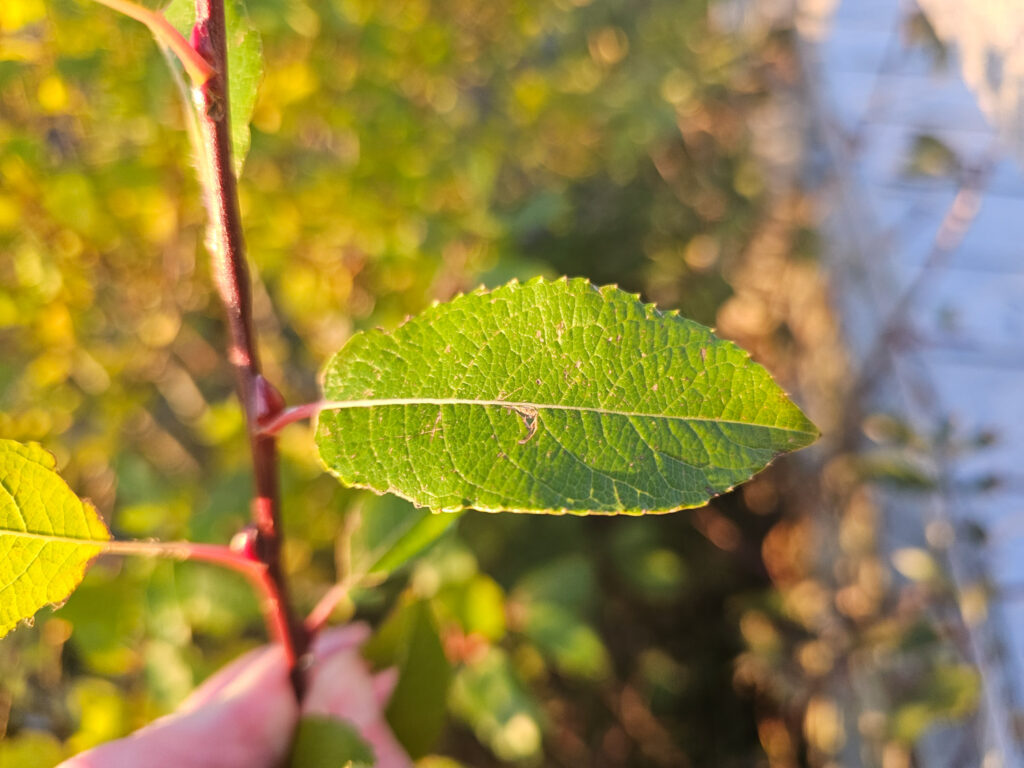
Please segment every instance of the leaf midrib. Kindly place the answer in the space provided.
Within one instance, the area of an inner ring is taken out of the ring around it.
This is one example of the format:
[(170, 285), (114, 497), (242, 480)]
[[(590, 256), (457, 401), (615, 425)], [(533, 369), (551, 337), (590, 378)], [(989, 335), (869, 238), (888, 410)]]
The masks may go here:
[(335, 410), (347, 410), (364, 408), (433, 405), (439, 406), (452, 405), (461, 405), (487, 407), (502, 407), (511, 409), (556, 410), (633, 418), (665, 419), (687, 422), (698, 422), (768, 429), (802, 435), (813, 435), (814, 431), (745, 421), (707, 417), (698, 417), (663, 414), (612, 410), (598, 407), (516, 401), (463, 398), (383, 398), (379, 399), (341, 400), (324, 401), (320, 405), (319, 411)]
[(97, 546), (101, 548), (107, 548), (112, 542), (108, 539), (96, 539), (84, 538), (55, 534), (47, 534), (28, 531), (24, 531), (7, 528), (0, 528), (0, 538), (10, 536), (44, 541), (45, 543), (64, 544), (87, 545)]

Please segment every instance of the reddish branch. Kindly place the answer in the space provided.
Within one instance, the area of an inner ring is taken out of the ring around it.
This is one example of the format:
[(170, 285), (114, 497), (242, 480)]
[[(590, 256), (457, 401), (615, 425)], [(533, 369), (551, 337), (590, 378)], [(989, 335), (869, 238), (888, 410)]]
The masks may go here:
[(238, 392), (244, 407), (253, 462), (255, 490), (252, 508), (256, 532), (254, 555), (266, 565), (264, 589), (268, 597), (268, 618), (285, 649), (296, 694), (301, 699), (304, 685), (301, 661), (308, 650), (310, 637), (291, 607), (281, 560), (281, 536), (276, 437), (261, 432), (256, 425), (284, 406), (279, 394), (262, 376), (253, 324), (250, 278), (245, 252), (231, 152), (226, 55), (226, 29), (223, 0), (196, 0), (196, 22), (191, 44), (212, 65), (216, 75), (196, 89), (203, 184), (210, 221), (208, 243), (216, 285), (226, 311), (229, 334), (229, 359), (235, 369)]
[(167, 558), (210, 563), (239, 572), (250, 580), (262, 591), (265, 580), (266, 565), (233, 544), (231, 547), (219, 545), (196, 543), (188, 541), (169, 542), (140, 540), (111, 540), (103, 544), (103, 554), (112, 555), (136, 555)]

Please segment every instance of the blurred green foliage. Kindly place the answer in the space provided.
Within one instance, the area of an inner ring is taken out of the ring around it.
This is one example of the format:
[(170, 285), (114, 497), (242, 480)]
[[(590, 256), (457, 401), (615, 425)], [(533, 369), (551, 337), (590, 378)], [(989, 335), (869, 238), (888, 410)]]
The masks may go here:
[(363, 741), (359, 734), (350, 726), (334, 718), (307, 716), (300, 720), (296, 733), (289, 765), (299, 768), (371, 768), (374, 762), (373, 749)]
[[(620, 285), (710, 325), (732, 292), (734, 270), (766, 212), (766, 182), (752, 151), (744, 114), (764, 98), (770, 63), (784, 42), (770, 34), (749, 38), (716, 30), (703, 0), (512, 0), (248, 0), (249, 16), (264, 40), (265, 73), (253, 115), (251, 148), (240, 183), (265, 368), (292, 403), (316, 397), (316, 371), (355, 329), (394, 324), (429, 302), (481, 284), (562, 272)], [(388, 714), (416, 754), (432, 750), (468, 765), (748, 766), (763, 758), (751, 703), (734, 692), (732, 662), (742, 646), (738, 617), (767, 584), (756, 550), (778, 511), (772, 503), (751, 517), (739, 496), (723, 500), (709, 519), (689, 515), (639, 520), (542, 519), (465, 514), (456, 529), (422, 531), (435, 523), (399, 503), (340, 488), (317, 464), (308, 429), (296, 425), (281, 438), (288, 566), (298, 605), (307, 610), (337, 580), (354, 587), (335, 618), (365, 617), (380, 628), (367, 654), (404, 672)], [(223, 327), (203, 248), (203, 221), (175, 79), (144, 28), (86, 0), (4, 0), (0, 10), (0, 436), (45, 444), (76, 491), (92, 499), (119, 536), (226, 542), (247, 520), (251, 482), (243, 422), (223, 354)], [(201, 678), (266, 638), (255, 599), (238, 576), (199, 565), (104, 559), (66, 606), (0, 642), (0, 764), (41, 765), (133, 729), (174, 707)], [(385, 547), (384, 519), (410, 524), (406, 555)], [(437, 534), (441, 540), (423, 559), (384, 580)], [(434, 756), (423, 767), (455, 764)]]

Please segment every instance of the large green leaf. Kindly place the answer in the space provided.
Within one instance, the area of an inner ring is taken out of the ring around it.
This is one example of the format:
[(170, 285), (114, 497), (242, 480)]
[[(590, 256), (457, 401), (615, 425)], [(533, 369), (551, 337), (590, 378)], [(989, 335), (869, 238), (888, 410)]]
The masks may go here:
[(320, 414), (316, 440), (323, 461), (344, 483), (399, 495), (438, 511), (462, 510), (639, 514), (699, 506), (757, 472), (778, 455), (810, 444), (818, 431), (746, 351), (713, 335), (709, 329), (672, 313), (662, 312), (613, 287), (597, 289), (584, 280), (537, 281), (468, 294), (430, 309), (390, 333), (376, 331), (355, 335), (324, 369), (323, 390), (329, 406)]
[(103, 550), (111, 535), (93, 507), (79, 499), (54, 470), (55, 462), (52, 456), (36, 444), (25, 445), (11, 440), (0, 440), (0, 637), (8, 633), (21, 621), (30, 618), (44, 605), (63, 602), (80, 582), (90, 561)]
[[(228, 0), (225, 5), (225, 16), (227, 40), (227, 53), (229, 116), (232, 140), (232, 154), (236, 175), (240, 175), (250, 144), (250, 123), (255, 106), (263, 69), (262, 44), (259, 32), (251, 23), (242, 0)], [(165, 18), (187, 38), (195, 22), (195, 0), (173, 0), (164, 11)]]

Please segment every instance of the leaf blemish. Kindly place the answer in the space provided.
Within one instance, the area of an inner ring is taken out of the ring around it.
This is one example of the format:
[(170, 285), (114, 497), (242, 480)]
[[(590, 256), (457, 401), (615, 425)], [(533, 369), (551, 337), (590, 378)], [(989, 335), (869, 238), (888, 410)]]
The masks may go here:
[(437, 434), (442, 428), (441, 424), (442, 420), (443, 412), (439, 410), (436, 418), (432, 427), (429, 431), (431, 443), (433, 441)]
[(527, 443), (535, 434), (537, 430), (539, 414), (536, 408), (529, 406), (516, 406), (512, 409), (519, 415), (527, 429), (527, 434), (516, 442), (521, 445)]

